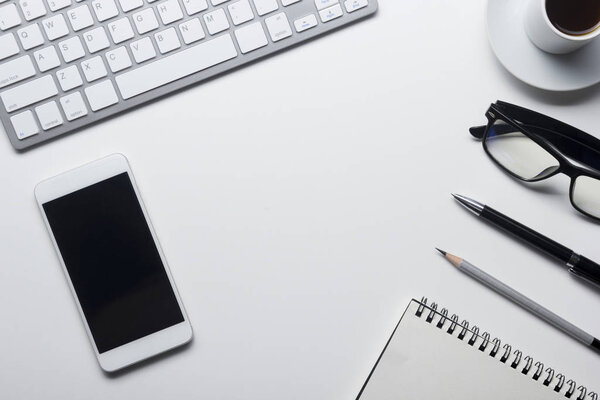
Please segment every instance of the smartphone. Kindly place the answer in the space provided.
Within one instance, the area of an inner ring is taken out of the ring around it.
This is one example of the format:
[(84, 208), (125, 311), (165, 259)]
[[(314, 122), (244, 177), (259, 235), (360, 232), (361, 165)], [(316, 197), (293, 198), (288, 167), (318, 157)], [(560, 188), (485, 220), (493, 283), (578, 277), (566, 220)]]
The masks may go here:
[(101, 368), (109, 373), (189, 342), (192, 338), (192, 329), (139, 193), (127, 160), (123, 155), (115, 154), (39, 183), (35, 189), (35, 195), (79, 311)]

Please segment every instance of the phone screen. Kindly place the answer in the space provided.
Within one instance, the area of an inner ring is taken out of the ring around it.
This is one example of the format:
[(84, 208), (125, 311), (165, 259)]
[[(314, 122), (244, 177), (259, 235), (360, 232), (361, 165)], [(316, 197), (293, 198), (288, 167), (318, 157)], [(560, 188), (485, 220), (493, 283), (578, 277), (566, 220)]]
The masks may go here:
[(154, 240), (128, 174), (125, 172), (43, 204), (43, 208), (63, 259), (99, 353), (103, 353), (184, 321), (183, 317)]

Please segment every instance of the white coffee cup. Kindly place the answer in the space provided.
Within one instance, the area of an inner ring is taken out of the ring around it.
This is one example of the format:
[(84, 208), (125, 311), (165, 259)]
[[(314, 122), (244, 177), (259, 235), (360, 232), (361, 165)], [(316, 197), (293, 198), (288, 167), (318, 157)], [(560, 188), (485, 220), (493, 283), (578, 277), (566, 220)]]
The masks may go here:
[(524, 23), (526, 32), (532, 42), (539, 48), (544, 51), (555, 54), (563, 54), (572, 52), (589, 43), (600, 34), (600, 28), (583, 35), (569, 35), (562, 32), (555, 27), (550, 20), (546, 8), (546, 0), (530, 0), (525, 10), (525, 14)]

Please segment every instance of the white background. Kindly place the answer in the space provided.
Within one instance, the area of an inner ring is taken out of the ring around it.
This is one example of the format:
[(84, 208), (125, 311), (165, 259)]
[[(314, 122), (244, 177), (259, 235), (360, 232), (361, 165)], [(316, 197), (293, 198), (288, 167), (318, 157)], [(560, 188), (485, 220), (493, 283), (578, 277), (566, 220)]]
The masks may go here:
[[(480, 143), (471, 140), (467, 127), (485, 122), (484, 114), (490, 102), (499, 98), (544, 112), (597, 135), (600, 130), (600, 88), (563, 95), (535, 91), (514, 79), (496, 60), (485, 37), (485, 1), (382, 1), (375, 17), (253, 65), (25, 153), (15, 153), (7, 140), (0, 140), (1, 207), (0, 230), (0, 396), (4, 399), (354, 399), (410, 298), (425, 295), (579, 382), (599, 391), (600, 356), (453, 269), (433, 250), (436, 245), (461, 255), (592, 334), (600, 335), (600, 293), (570, 276), (564, 267), (479, 221), (449, 198), (451, 191), (468, 195), (487, 203), (593, 259), (600, 260), (599, 226), (574, 212), (568, 201), (568, 180), (563, 175), (535, 185), (523, 185), (504, 174), (485, 156)], [(116, 376), (104, 375), (97, 363), (32, 194), (35, 183), (116, 151), (128, 157), (195, 331), (192, 345)]]

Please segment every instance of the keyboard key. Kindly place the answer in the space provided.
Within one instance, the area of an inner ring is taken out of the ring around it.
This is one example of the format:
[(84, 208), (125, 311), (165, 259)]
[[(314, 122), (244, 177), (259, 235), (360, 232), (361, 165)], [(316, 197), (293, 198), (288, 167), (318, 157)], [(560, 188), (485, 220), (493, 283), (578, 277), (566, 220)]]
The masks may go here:
[(151, 31), (157, 29), (159, 25), (154, 12), (152, 8), (147, 8), (133, 15), (134, 22), (137, 30), (139, 34), (143, 34)]
[(57, 105), (55, 100), (34, 108), (40, 122), (42, 129), (46, 131), (55, 127), (63, 124), (63, 119)]
[(235, 31), (235, 35), (242, 53), (245, 54), (267, 45), (268, 41), (260, 22), (257, 22), (246, 26)]
[(163, 24), (167, 25), (171, 23), (179, 20), (183, 18), (183, 13), (179, 4), (178, 0), (166, 0), (161, 3), (157, 4), (157, 9)]
[(320, 17), (323, 23), (326, 23), (342, 16), (343, 12), (341, 6), (338, 4), (334, 6), (320, 11), (319, 10)]
[(261, 16), (265, 15), (269, 13), (278, 9), (278, 5), (276, 0), (253, 0), (258, 14)]
[(59, 48), (65, 62), (70, 62), (85, 56), (85, 52), (82, 44), (79, 37), (75, 36), (70, 38), (63, 41), (59, 42)]
[(27, 50), (41, 45), (44, 43), (44, 39), (40, 29), (37, 24), (33, 24), (20, 29), (17, 31), (17, 35), (19, 38), (24, 49)]
[(72, 4), (71, 0), (47, 0), (47, 2), (51, 11), (56, 11), (67, 7), (71, 5)]
[(71, 94), (63, 97), (59, 100), (68, 121), (72, 121), (85, 116), (88, 112), (80, 92), (75, 92)]
[(2, 60), (18, 53), (19, 49), (18, 45), (12, 33), (10, 33), (0, 36), (0, 60)]
[(224, 9), (218, 9), (210, 13), (205, 14), (203, 17), (208, 30), (211, 35), (221, 32), (225, 30), (229, 29), (230, 26), (225, 13)]
[(236, 2), (229, 5), (228, 8), (233, 24), (237, 26), (243, 23), (251, 20), (254, 18), (254, 14), (251, 8), (248, 0), (241, 0)]
[(21, 24), (22, 21), (20, 17), (19, 13), (15, 4), (9, 4), (0, 8), (0, 29), (4, 31), (11, 28)]
[(280, 13), (265, 19), (265, 23), (270, 34), (272, 41), (276, 42), (291, 36), (292, 32), (289, 22), (285, 13)]
[(316, 26), (317, 26), (317, 20), (315, 15), (313, 14), (312, 14), (299, 19), (298, 19), (294, 22), (295, 28), (298, 33), (305, 31)]
[(284, 6), (288, 6), (292, 4), (294, 4), (302, 0), (282, 0), (282, 5)]
[(62, 14), (58, 14), (49, 18), (42, 20), (42, 24), (49, 40), (54, 40), (68, 35), (69, 30), (63, 15)]
[(212, 5), (215, 6), (222, 4), (230, 0), (211, 0)]
[(99, 22), (105, 21), (118, 15), (119, 12), (115, 3), (114, 0), (92, 0), (91, 5), (94, 11)]
[(91, 14), (87, 5), (83, 5), (70, 10), (66, 13), (69, 20), (74, 31), (79, 31), (93, 25), (93, 19)]
[(9, 112), (15, 111), (22, 108), (56, 95), (58, 91), (53, 79), (51, 75), (49, 75), (33, 80), (21, 85), (7, 90), (1, 93), (0, 96), (4, 104), (5, 109)]
[(79, 86), (83, 85), (83, 81), (79, 72), (79, 71), (75, 65), (71, 65), (71, 66), (57, 71), (56, 74), (57, 79), (63, 91), (68, 91)]
[(120, 5), (124, 12), (128, 12), (132, 10), (140, 7), (143, 6), (143, 0), (119, 0)]
[(128, 53), (125, 47), (123, 46), (110, 51), (105, 54), (110, 69), (114, 73), (121, 71), (130, 67), (132, 63)]
[(47, 11), (43, 2), (43, 0), (20, 0), (19, 4), (24, 15), (26, 20), (29, 21), (40, 17), (46, 15)]
[(351, 13), (358, 10), (368, 6), (368, 0), (346, 0), (344, 4), (345, 4), (346, 12)]
[(105, 31), (103, 27), (98, 27), (83, 34), (83, 37), (89, 52), (92, 54), (101, 50), (108, 48), (110, 45), (108, 38)]
[(0, 64), (0, 88), (6, 87), (35, 75), (35, 69), (29, 55), (23, 56), (2, 64)]
[(197, 18), (193, 18), (179, 25), (179, 29), (182, 36), (185, 44), (190, 44), (194, 42), (202, 39), (205, 37), (205, 33), (201, 24), (200, 20)]
[(183, 0), (183, 3), (185, 8), (188, 15), (193, 15), (202, 11), (206, 10), (208, 7), (207, 1), (205, 0)]
[(94, 111), (98, 111), (105, 108), (115, 104), (119, 101), (113, 85), (110, 80), (106, 80), (102, 82), (92, 86), (86, 88), (85, 91), (90, 107)]
[(39, 129), (35, 120), (33, 114), (30, 110), (28, 110), (10, 118), (12, 124), (15, 130), (17, 136), (20, 141), (28, 137), (35, 135), (39, 133)]
[(107, 71), (103, 61), (100, 56), (96, 56), (81, 63), (81, 67), (85, 76), (87, 81), (91, 82), (101, 78), (107, 76)]
[(134, 37), (134, 33), (131, 25), (128, 18), (125, 17), (117, 20), (107, 25), (107, 27), (111, 35), (112, 39), (115, 44), (121, 43)]
[(151, 40), (148, 36), (144, 38), (130, 44), (131, 49), (135, 60), (138, 64), (153, 58), (156, 57), (156, 52)]
[(37, 64), (40, 71), (44, 72), (60, 66), (60, 60), (54, 46), (50, 46), (34, 52), (34, 58)]
[(156, 33), (154, 36), (161, 54), (164, 54), (179, 48), (181, 47), (181, 45), (176, 32), (174, 28), (170, 28), (163, 31)]
[(231, 37), (228, 33), (212, 40), (194, 46), (160, 59), (151, 63), (117, 76), (115, 80), (123, 98), (128, 99), (182, 78), (236, 57), (237, 53)]
[(331, 6), (338, 4), (339, 0), (314, 0), (317, 10), (322, 10)]

